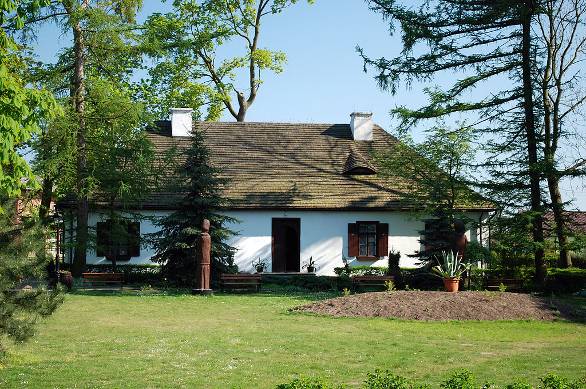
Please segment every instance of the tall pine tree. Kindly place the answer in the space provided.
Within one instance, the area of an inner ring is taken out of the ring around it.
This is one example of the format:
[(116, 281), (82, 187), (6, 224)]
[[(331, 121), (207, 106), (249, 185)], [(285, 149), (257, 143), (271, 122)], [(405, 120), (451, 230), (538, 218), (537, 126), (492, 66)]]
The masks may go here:
[(216, 278), (218, 273), (226, 271), (233, 263), (234, 248), (225, 241), (235, 233), (226, 226), (236, 220), (221, 213), (221, 209), (227, 204), (222, 195), (223, 186), (227, 184), (227, 180), (219, 176), (220, 170), (210, 165), (210, 153), (204, 143), (203, 133), (193, 130), (190, 147), (185, 150), (175, 150), (175, 158), (185, 160), (176, 167), (176, 174), (169, 184), (171, 191), (185, 195), (174, 212), (157, 222), (161, 229), (151, 237), (156, 253), (154, 260), (162, 265), (163, 274), (172, 282), (182, 286), (192, 286), (195, 279), (196, 254), (199, 247), (198, 243), (203, 219), (209, 219), (211, 224), (210, 233), (212, 241), (212, 278)]
[(534, 84), (537, 61), (535, 44), (530, 27), (541, 9), (539, 0), (440, 0), (415, 2), (394, 0), (368, 0), (371, 9), (391, 21), (391, 32), (399, 24), (404, 48), (400, 55), (391, 59), (372, 59), (359, 49), (367, 67), (373, 68), (379, 73), (376, 77), (381, 87), (396, 93), (400, 84), (410, 84), (414, 81), (428, 82), (440, 74), (457, 72), (463, 75), (448, 89), (428, 88), (429, 104), (417, 109), (398, 107), (393, 112), (403, 120), (402, 126), (412, 125), (424, 119), (443, 117), (454, 114), (475, 114), (479, 116), (474, 126), (483, 139), (487, 159), (484, 167), (491, 177), (484, 187), (502, 201), (503, 206), (514, 211), (520, 207), (531, 209), (531, 230), (537, 283), (543, 282), (545, 276), (542, 195), (540, 183), (541, 174), (538, 126), (534, 98)]

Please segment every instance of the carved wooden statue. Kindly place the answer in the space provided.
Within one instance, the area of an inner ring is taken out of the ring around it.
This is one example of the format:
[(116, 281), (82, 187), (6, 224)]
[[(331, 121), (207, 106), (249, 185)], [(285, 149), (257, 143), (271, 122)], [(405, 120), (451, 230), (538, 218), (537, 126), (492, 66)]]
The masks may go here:
[(196, 266), (197, 270), (196, 275), (196, 287), (192, 292), (196, 294), (211, 294), (210, 283), (211, 250), (211, 238), (209, 234), (210, 222), (205, 218), (202, 225), (202, 231), (199, 240), (199, 246), (196, 258)]
[(453, 249), (457, 252), (460, 259), (464, 259), (466, 252), (466, 247), (468, 243), (468, 239), (465, 234), (466, 228), (465, 224), (459, 220), (454, 221), (454, 228)]

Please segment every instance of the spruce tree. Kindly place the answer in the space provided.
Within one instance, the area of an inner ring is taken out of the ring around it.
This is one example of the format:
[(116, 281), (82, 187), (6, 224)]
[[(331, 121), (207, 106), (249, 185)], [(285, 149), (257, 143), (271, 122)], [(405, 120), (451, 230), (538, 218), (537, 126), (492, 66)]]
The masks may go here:
[(175, 170), (175, 176), (169, 184), (171, 192), (180, 193), (184, 196), (177, 205), (177, 210), (157, 222), (161, 230), (150, 237), (157, 252), (153, 260), (161, 264), (164, 276), (171, 282), (181, 286), (192, 286), (195, 279), (196, 254), (199, 247), (198, 243), (203, 219), (209, 219), (211, 224), (210, 233), (212, 241), (212, 279), (217, 278), (218, 274), (225, 271), (233, 265), (234, 248), (225, 241), (235, 233), (226, 226), (236, 220), (221, 213), (221, 209), (227, 204), (222, 195), (222, 189), (227, 183), (226, 179), (220, 176), (220, 170), (210, 164), (210, 153), (204, 143), (203, 133), (193, 130), (190, 147), (184, 150), (174, 150), (175, 158), (180, 157), (184, 158), (184, 162), (179, 164)]

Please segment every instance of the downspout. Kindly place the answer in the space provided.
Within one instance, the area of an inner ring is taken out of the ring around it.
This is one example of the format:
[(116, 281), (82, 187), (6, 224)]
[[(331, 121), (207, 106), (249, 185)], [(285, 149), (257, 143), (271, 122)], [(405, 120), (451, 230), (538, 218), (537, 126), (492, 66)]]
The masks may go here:
[[(484, 213), (484, 211), (481, 211), (480, 213), (478, 227), (479, 225), (479, 243), (481, 247), (484, 247), (483, 238), (483, 228), (482, 221)], [(480, 267), (481, 269), (484, 268), (484, 261), (482, 258), (481, 261)]]

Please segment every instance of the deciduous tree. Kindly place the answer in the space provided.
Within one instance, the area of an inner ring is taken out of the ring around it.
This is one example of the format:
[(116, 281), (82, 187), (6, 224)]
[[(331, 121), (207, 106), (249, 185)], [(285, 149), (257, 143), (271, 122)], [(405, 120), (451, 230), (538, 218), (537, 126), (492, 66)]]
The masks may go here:
[(586, 175), (586, 159), (583, 151), (586, 147), (582, 128), (585, 124), (583, 108), (586, 102), (586, 91), (584, 87), (584, 62), (586, 58), (586, 0), (546, 0), (543, 11), (538, 20), (540, 44), (545, 48), (546, 61), (540, 70), (540, 92), (542, 100), (544, 134), (543, 138), (544, 160), (543, 165), (554, 222), (554, 227), (560, 250), (559, 267), (572, 267), (569, 237), (571, 233), (567, 226), (568, 221), (564, 209), (567, 204), (563, 201), (559, 182), (565, 178)]
[[(56, 122), (51, 124), (40, 141), (37, 156), (46, 160), (38, 164), (46, 169), (42, 173), (45, 179), (44, 192), (45, 202), (52, 197), (47, 194), (53, 190), (54, 182), (61, 192), (73, 194), (76, 200), (76, 214), (75, 251), (72, 268), (74, 275), (79, 276), (85, 266), (89, 235), (88, 224), (89, 198), (95, 185), (94, 172), (88, 164), (90, 149), (89, 143), (94, 135), (88, 125), (88, 99), (90, 84), (98, 85), (100, 80), (109, 82), (117, 88), (124, 90), (128, 89), (128, 78), (140, 62), (140, 56), (131, 44), (135, 28), (133, 24), (136, 13), (142, 4), (142, 0), (65, 0), (57, 2), (52, 2), (50, 7), (40, 10), (31, 21), (30, 26), (34, 28), (35, 24), (52, 21), (62, 27), (64, 33), (72, 37), (71, 45), (65, 48), (57, 63), (43, 67), (36, 74), (42, 82), (51, 87), (56, 96), (60, 97), (69, 118), (62, 123)], [(90, 109), (96, 119), (101, 115), (93, 109)], [(67, 128), (67, 132), (55, 130)], [(62, 175), (66, 172), (75, 176)], [(68, 164), (75, 162), (74, 168)], [(101, 153), (105, 150), (93, 150)]]
[[(261, 46), (262, 22), (271, 15), (279, 14), (299, 0), (174, 0), (172, 13), (152, 15), (146, 22), (145, 45), (147, 52), (159, 62), (150, 71), (151, 80), (144, 85), (143, 96), (160, 114), (166, 114), (171, 106), (192, 107), (199, 116), (212, 120), (217, 119), (224, 107), (238, 121), (244, 121), (248, 110), (255, 100), (262, 82), (262, 73), (269, 71), (281, 73), (286, 59), (284, 52), (267, 49)], [(241, 55), (227, 55), (226, 59), (219, 53), (226, 44), (233, 41), (244, 44), (245, 50)], [(245, 80), (244, 85), (237, 86), (237, 79)], [(208, 105), (206, 114), (201, 110)]]

